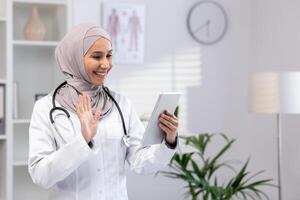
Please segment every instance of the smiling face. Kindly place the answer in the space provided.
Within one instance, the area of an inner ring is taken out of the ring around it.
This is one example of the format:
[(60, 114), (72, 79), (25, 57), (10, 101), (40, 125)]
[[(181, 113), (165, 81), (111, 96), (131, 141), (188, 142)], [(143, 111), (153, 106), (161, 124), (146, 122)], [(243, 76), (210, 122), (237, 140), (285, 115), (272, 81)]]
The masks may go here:
[(108, 73), (112, 67), (112, 49), (110, 41), (102, 37), (102, 38), (98, 39), (90, 48), (84, 57), (84, 62), (85, 70), (89, 78), (91, 84), (97, 86), (103, 85), (105, 79)]

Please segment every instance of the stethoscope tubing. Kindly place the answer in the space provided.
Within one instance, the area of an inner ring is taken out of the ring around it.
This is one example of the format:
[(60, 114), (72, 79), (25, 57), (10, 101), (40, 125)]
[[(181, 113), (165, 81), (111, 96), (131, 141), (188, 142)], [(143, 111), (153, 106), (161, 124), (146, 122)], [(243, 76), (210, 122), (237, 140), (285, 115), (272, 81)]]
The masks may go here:
[[(58, 133), (57, 127), (55, 126), (55, 122), (53, 116), (54, 111), (59, 110), (65, 113), (65, 114), (69, 120), (72, 124), (72, 127), (73, 125), (72, 120), (71, 122), (70, 116), (69, 112), (64, 108), (62, 107), (56, 106), (55, 102), (55, 98), (57, 93), (60, 88), (67, 84), (66, 80), (65, 82), (61, 83), (54, 91), (52, 99), (52, 106), (53, 106), (50, 111), (49, 114), (50, 121), (55, 128), (55, 129)], [(128, 136), (124, 118), (120, 107), (117, 102), (110, 93), (108, 88), (104, 86), (103, 85), (103, 89), (105, 92), (113, 102), (115, 104), (121, 118), (123, 130), (124, 132), (123, 140), (126, 146), (128, 147), (129, 145), (128, 140), (129, 136)], [(72, 131), (76, 131), (74, 129), (74, 126)]]

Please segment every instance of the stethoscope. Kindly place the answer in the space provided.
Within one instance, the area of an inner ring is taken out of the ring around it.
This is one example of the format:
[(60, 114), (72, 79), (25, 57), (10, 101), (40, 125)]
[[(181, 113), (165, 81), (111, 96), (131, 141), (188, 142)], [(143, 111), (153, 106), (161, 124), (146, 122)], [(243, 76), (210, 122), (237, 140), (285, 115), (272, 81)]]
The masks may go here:
[[(52, 99), (52, 106), (53, 106), (49, 113), (49, 117), (52, 124), (57, 132), (57, 133), (59, 132), (55, 124), (55, 122), (53, 116), (54, 111), (58, 110), (63, 112), (66, 115), (72, 126), (74, 134), (75, 136), (75, 131), (73, 123), (71, 119), (70, 120), (70, 115), (68, 111), (62, 107), (56, 106), (55, 102), (55, 98), (58, 91), (61, 88), (67, 84), (66, 80), (65, 82), (61, 83), (54, 91)], [(125, 122), (122, 112), (117, 102), (110, 93), (108, 88), (104, 86), (103, 85), (103, 89), (116, 106), (116, 108), (117, 108), (122, 121), (122, 123), (124, 134), (122, 138), (124, 143), (127, 146), (125, 147), (129, 147), (129, 136), (127, 133)], [(80, 92), (70, 85), (77, 93), (81, 94), (81, 92)]]

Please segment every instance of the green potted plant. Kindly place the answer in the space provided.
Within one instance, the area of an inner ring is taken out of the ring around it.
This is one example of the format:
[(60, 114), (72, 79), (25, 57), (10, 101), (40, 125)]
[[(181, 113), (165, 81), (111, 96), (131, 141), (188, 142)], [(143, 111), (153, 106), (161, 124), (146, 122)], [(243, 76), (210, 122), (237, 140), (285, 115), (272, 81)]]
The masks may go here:
[[(187, 192), (191, 199), (195, 200), (199, 199), (204, 200), (230, 200), (234, 197), (245, 199), (250, 199), (254, 200), (261, 199), (269, 199), (267, 195), (261, 189), (262, 186), (274, 186), (271, 179), (258, 179), (257, 176), (265, 171), (261, 171), (252, 175), (247, 169), (249, 161), (249, 158), (237, 172), (233, 165), (228, 161), (221, 161), (222, 156), (227, 152), (235, 141), (235, 139), (229, 139), (223, 134), (198, 134), (200, 135), (185, 137), (181, 137), (187, 146), (192, 147), (192, 151), (185, 153), (179, 152), (174, 155), (169, 165), (170, 167), (170, 171), (163, 171), (159, 173), (171, 178), (180, 179), (186, 182)], [(207, 154), (206, 150), (213, 137), (217, 136), (217, 135), (222, 137), (226, 144), (214, 155), (210, 157)], [(217, 172), (226, 167), (234, 171), (233, 176), (225, 183), (220, 184), (217, 176)]]

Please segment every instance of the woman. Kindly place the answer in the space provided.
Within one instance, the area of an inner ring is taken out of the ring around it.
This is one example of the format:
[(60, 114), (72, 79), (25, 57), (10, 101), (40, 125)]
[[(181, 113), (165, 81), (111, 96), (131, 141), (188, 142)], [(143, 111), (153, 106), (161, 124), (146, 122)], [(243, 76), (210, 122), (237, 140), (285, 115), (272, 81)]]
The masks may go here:
[[(85, 200), (104, 199), (111, 200), (115, 199), (122, 200), (128, 199), (126, 187), (125, 166), (125, 160), (131, 169), (139, 173), (155, 173), (167, 164), (175, 152), (177, 144), (176, 134), (178, 125), (177, 119), (174, 115), (167, 112), (161, 114), (159, 127), (165, 132), (165, 141), (160, 144), (153, 145), (143, 149), (140, 144), (144, 130), (143, 126), (129, 100), (120, 94), (110, 91), (106, 93), (103, 86), (105, 79), (112, 67), (112, 48), (109, 36), (106, 32), (97, 26), (86, 24), (82, 24), (73, 28), (62, 40), (56, 48), (55, 55), (59, 66), (66, 78), (66, 83), (56, 91), (37, 101), (34, 108), (30, 125), (29, 154), (28, 168), (33, 182), (45, 188), (50, 188), (50, 199), (59, 199), (63, 200), (72, 199)], [(123, 138), (124, 132), (120, 115), (117, 106), (109, 96), (110, 93), (118, 104), (123, 114), (127, 134), (130, 138), (124, 142)], [(52, 112), (49, 118), (49, 114), (53, 106), (53, 96), (56, 106), (66, 109), (70, 115), (70, 122), (63, 110), (57, 109)], [(53, 117), (54, 125), (50, 122)]]

